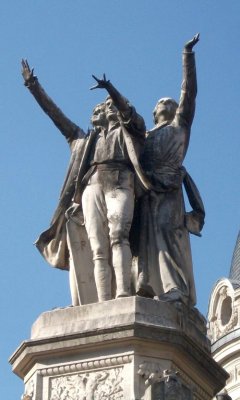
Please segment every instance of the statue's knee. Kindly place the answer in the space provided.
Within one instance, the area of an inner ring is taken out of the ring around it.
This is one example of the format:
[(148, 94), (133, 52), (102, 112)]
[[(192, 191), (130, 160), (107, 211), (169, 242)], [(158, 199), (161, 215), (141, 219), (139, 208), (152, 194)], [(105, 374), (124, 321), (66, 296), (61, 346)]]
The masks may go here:
[(93, 260), (108, 259), (109, 257), (109, 246), (103, 245), (105, 244), (97, 243), (95, 240), (94, 243), (91, 243), (91, 248), (93, 256)]
[(128, 243), (129, 235), (128, 231), (127, 231), (123, 229), (118, 229), (111, 233), (110, 237), (110, 241), (111, 247), (114, 246), (118, 245), (122, 245), (126, 243)]

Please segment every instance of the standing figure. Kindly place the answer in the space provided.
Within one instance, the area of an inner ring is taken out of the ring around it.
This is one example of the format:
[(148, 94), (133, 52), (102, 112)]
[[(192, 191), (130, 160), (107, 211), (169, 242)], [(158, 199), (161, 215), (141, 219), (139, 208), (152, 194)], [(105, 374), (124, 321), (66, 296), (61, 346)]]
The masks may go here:
[[(108, 300), (113, 298), (131, 295), (130, 287), (131, 279), (131, 267), (132, 257), (129, 242), (129, 233), (133, 217), (134, 203), (134, 196), (135, 162), (138, 158), (144, 143), (145, 129), (144, 121), (136, 112), (134, 108), (115, 88), (105, 77), (101, 80), (94, 77), (97, 82), (96, 86), (91, 89), (104, 88), (110, 93), (105, 102), (95, 107), (92, 117), (93, 130), (87, 135), (76, 125), (67, 118), (48, 96), (39, 83), (26, 61), (22, 61), (25, 84), (39, 104), (66, 138), (71, 148), (71, 158), (68, 172), (61, 192), (59, 204), (52, 220), (50, 228), (41, 234), (36, 243), (38, 249), (48, 262), (54, 266), (63, 269), (70, 269), (70, 286), (73, 305), (85, 304), (91, 302)], [(96, 293), (95, 294), (91, 274), (91, 264), (94, 271)]]
[[(183, 57), (183, 79), (179, 104), (171, 98), (163, 98), (159, 100), (153, 112), (155, 127), (148, 132), (142, 162), (144, 169), (154, 188), (143, 198), (141, 220), (142, 225), (141, 240), (146, 244), (145, 248), (140, 243), (139, 266), (140, 264), (139, 289), (148, 283), (161, 300), (170, 301), (180, 299), (194, 305), (196, 300), (189, 235), (189, 231), (198, 235), (203, 225), (204, 209), (200, 196), (193, 181), (182, 166), (189, 144), (191, 126), (195, 110), (195, 101), (197, 90), (195, 59), (192, 49), (199, 40), (199, 35), (197, 35), (184, 46)], [(182, 187), (183, 182), (194, 211), (185, 213), (185, 208)]]

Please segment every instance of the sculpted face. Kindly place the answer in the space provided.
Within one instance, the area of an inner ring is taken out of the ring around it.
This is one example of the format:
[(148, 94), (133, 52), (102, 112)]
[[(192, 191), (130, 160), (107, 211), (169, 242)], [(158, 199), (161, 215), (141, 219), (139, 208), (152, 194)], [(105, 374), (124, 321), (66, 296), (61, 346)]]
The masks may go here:
[(154, 119), (154, 123), (157, 124), (162, 121), (166, 120), (167, 121), (172, 121), (174, 118), (178, 104), (171, 98), (161, 98), (157, 103), (157, 104), (153, 112)]
[(109, 97), (108, 97), (105, 102), (106, 108), (106, 117), (108, 121), (118, 121), (117, 114), (117, 109), (114, 104), (111, 98)]
[(91, 122), (94, 127), (105, 127), (107, 124), (106, 114), (106, 110), (105, 103), (100, 103), (102, 104), (99, 104), (94, 108), (91, 119)]

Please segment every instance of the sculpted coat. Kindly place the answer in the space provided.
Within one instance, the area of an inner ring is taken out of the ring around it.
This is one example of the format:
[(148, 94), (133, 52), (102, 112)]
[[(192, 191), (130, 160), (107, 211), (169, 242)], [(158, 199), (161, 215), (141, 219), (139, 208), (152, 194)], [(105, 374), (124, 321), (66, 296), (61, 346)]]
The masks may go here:
[[(131, 226), (134, 203), (134, 172), (144, 180), (138, 160), (144, 142), (145, 130), (144, 121), (126, 99), (121, 96), (109, 81), (96, 79), (98, 83), (97, 87), (107, 87), (119, 105), (119, 113), (114, 106), (113, 101), (110, 97), (101, 105), (96, 106), (94, 110), (101, 107), (105, 108), (101, 112), (109, 122), (106, 126), (97, 126), (87, 135), (76, 125), (67, 118), (48, 96), (35, 77), (30, 74), (30, 78), (25, 83), (39, 104), (66, 138), (70, 146), (71, 152), (71, 158), (67, 174), (62, 188), (58, 205), (51, 222), (50, 228), (42, 233), (36, 242), (36, 246), (47, 261), (57, 268), (70, 270), (70, 285), (74, 305), (82, 304), (109, 299), (116, 295), (120, 297), (130, 295), (131, 253), (129, 247), (129, 231)], [(24, 71), (28, 74), (30, 70), (27, 62), (23, 62)], [(114, 253), (120, 253), (123, 247), (124, 257), (113, 257)], [(112, 254), (112, 266), (109, 250)], [(112, 275), (114, 280), (111, 285)], [(100, 266), (98, 271), (96, 264)]]

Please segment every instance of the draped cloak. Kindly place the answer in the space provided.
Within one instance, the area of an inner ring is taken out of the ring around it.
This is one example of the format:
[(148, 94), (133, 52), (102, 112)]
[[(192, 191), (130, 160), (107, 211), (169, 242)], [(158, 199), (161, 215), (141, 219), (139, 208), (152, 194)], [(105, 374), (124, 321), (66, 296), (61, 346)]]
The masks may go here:
[[(183, 79), (180, 100), (174, 120), (155, 127), (148, 134), (142, 159), (142, 165), (154, 189), (143, 197), (141, 204), (140, 220), (141, 220), (139, 252), (138, 256), (139, 270), (146, 274), (144, 280), (150, 284), (157, 296), (177, 288), (189, 299), (190, 304), (195, 305), (196, 299), (189, 235), (189, 231), (198, 235), (203, 225), (205, 213), (202, 201), (196, 186), (182, 165), (189, 143), (190, 131), (195, 109), (195, 99), (197, 90), (196, 74), (194, 52), (183, 53)], [(186, 214), (182, 188), (183, 183), (187, 191), (190, 203), (193, 207), (193, 211)]]

